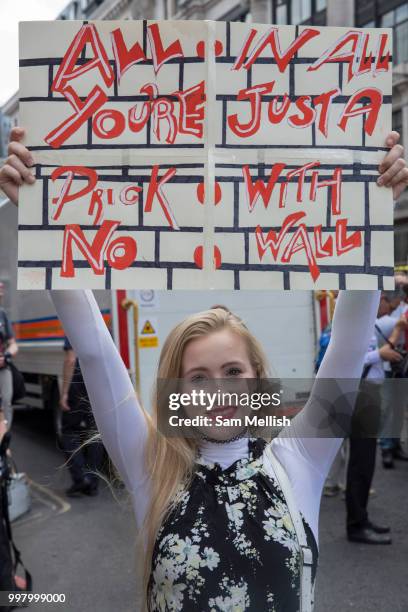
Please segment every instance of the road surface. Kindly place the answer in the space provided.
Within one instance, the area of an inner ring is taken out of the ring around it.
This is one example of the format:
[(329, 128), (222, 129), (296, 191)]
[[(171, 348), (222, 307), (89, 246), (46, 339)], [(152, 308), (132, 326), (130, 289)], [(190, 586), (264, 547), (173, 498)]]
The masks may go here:
[[(134, 612), (138, 610), (135, 579), (135, 529), (131, 510), (125, 492), (117, 486), (112, 490), (103, 482), (99, 497), (71, 499), (64, 497), (64, 491), (70, 483), (63, 457), (57, 445), (45, 414), (36, 411), (16, 414), (13, 429), (13, 455), (20, 471), (25, 471), (32, 482), (33, 506), (31, 512), (14, 523), (15, 539), (22, 552), (24, 560), (33, 575), (35, 592), (62, 593), (66, 595), (66, 604), (32, 605), (29, 610), (72, 612), (95, 610), (102, 612)], [(372, 520), (392, 525), (393, 545), (377, 547), (349, 543), (345, 538), (344, 523), (345, 519), (344, 502), (341, 497), (323, 499), (320, 534), (320, 564), (316, 594), (315, 612), (325, 612), (354, 610), (360, 612), (408, 612), (408, 464), (398, 463), (395, 470), (385, 472), (379, 460), (374, 485), (376, 493), (369, 501)]]

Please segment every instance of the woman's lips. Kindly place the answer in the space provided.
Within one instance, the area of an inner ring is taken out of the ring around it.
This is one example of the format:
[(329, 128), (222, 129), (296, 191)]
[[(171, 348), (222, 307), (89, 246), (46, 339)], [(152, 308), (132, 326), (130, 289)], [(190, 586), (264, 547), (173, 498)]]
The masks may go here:
[(235, 414), (237, 410), (237, 406), (224, 406), (220, 407), (214, 408), (207, 413), (210, 418), (218, 416), (222, 418), (223, 419), (227, 419), (232, 418)]

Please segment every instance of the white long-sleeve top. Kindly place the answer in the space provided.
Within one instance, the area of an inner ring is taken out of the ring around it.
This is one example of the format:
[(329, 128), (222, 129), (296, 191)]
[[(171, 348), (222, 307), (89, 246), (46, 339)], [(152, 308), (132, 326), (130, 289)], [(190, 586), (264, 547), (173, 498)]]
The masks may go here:
[[(271, 444), (288, 475), (299, 508), (318, 541), (318, 520), (322, 488), (332, 462), (342, 442), (343, 434), (340, 429), (335, 436), (327, 432), (339, 414), (351, 416), (367, 349), (372, 337), (380, 295), (380, 291), (343, 291), (339, 294), (332, 326), (331, 341), (318, 372), (310, 397), (302, 410)], [(78, 357), (97, 425), (105, 446), (131, 496), (138, 527), (142, 525), (149, 504), (149, 475), (145, 471), (144, 453), (147, 436), (147, 425), (126, 368), (106, 326), (92, 292), (88, 290), (50, 291), (58, 315), (70, 342)], [(239, 439), (226, 444), (204, 442), (200, 450), (201, 459), (219, 463), (223, 469), (248, 455), (248, 440)], [(348, 400), (339, 400), (339, 394), (347, 395)]]
[(379, 346), (377, 336), (376, 334), (373, 334), (366, 354), (364, 360), (364, 366), (370, 366), (367, 374), (366, 379), (376, 384), (381, 384), (385, 376), (384, 362), (381, 357), (379, 350)]

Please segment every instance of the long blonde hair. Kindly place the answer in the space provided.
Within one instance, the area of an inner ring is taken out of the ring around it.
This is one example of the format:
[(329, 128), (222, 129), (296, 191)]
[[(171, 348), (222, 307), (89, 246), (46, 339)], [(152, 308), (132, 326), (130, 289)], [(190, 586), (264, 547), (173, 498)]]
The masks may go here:
[(152, 416), (145, 413), (148, 424), (148, 437), (145, 457), (146, 467), (150, 476), (150, 504), (140, 533), (145, 535), (144, 541), (146, 546), (143, 579), (143, 592), (146, 607), (154, 546), (159, 529), (176, 505), (179, 491), (188, 487), (193, 475), (197, 451), (197, 442), (193, 439), (178, 437), (167, 437), (159, 433), (157, 426), (160, 416), (160, 407), (157, 401), (157, 381), (164, 380), (178, 379), (182, 377), (182, 359), (187, 344), (193, 340), (226, 328), (237, 334), (245, 341), (250, 362), (257, 378), (266, 378), (268, 374), (266, 357), (260, 344), (247, 328), (241, 319), (223, 306), (216, 306), (212, 309), (189, 316), (172, 330), (164, 343), (159, 360), (156, 383), (153, 389)]

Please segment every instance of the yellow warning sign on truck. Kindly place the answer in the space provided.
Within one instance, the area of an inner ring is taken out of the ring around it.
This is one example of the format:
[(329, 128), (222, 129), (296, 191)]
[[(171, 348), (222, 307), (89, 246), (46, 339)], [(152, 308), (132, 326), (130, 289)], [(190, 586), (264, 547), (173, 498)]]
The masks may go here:
[(155, 331), (152, 324), (149, 320), (146, 320), (141, 331), (141, 334), (144, 335), (150, 335), (155, 334)]
[(159, 346), (157, 331), (158, 328), (156, 319), (151, 317), (141, 317), (139, 324), (139, 338), (138, 340), (139, 348), (155, 348)]
[(142, 348), (154, 348), (158, 347), (158, 337), (156, 336), (149, 336), (147, 337), (140, 337), (139, 340), (139, 347)]

